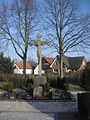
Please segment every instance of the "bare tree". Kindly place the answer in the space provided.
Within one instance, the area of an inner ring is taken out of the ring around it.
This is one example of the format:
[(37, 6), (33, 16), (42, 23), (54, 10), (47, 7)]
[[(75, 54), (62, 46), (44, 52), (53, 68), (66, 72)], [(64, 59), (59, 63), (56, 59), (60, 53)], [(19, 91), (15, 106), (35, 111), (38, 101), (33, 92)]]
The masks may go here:
[(86, 49), (89, 44), (90, 46), (90, 15), (81, 15), (78, 11), (78, 2), (76, 3), (72, 0), (46, 0), (44, 1), (48, 4), (45, 5), (45, 12), (47, 13), (43, 15), (47, 18), (43, 19), (45, 20), (44, 29), (45, 29), (48, 36), (51, 40), (53, 44), (60, 56), (60, 75), (62, 79), (63, 77), (63, 55), (67, 52), (81, 50), (83, 47), (83, 51), (85, 47)]
[(30, 42), (31, 38), (31, 34), (36, 30), (37, 22), (36, 23), (37, 18), (36, 16), (37, 10), (35, 2), (35, 0), (13, 0), (15, 1), (10, 1), (12, 2), (8, 4), (6, 3), (5, 5), (5, 3), (0, 6), (0, 27), (1, 39), (3, 40), (2, 44), (4, 42), (8, 43), (10, 41), (12, 44), (16, 53), (23, 61), (23, 66), (24, 70), (23, 73), (26, 74), (26, 63), (28, 47), (28, 42)]

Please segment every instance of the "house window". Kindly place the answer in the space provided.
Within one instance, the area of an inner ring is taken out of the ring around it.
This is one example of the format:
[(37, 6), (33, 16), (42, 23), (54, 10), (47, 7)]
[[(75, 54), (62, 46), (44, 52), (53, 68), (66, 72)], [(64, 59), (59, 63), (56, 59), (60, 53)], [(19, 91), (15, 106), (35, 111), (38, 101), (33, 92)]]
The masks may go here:
[(56, 60), (55, 65), (58, 65), (58, 62)]
[(54, 73), (58, 73), (58, 69), (54, 69), (53, 71)]

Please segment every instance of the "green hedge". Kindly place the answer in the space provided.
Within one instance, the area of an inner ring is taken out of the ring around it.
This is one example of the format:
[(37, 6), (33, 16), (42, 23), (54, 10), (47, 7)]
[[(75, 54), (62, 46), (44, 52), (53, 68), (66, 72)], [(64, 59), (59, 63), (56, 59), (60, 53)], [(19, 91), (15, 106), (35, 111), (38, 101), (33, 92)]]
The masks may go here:
[(50, 87), (57, 88), (64, 90), (66, 90), (66, 92), (69, 88), (68, 81), (69, 80), (64, 77), (63, 80), (62, 78), (61, 80), (59, 75), (51, 74), (52, 75), (47, 75), (46, 77), (48, 82), (50, 83)]
[[(23, 76), (25, 75), (11, 74), (0, 74), (1, 82), (13, 82), (13, 88), (21, 88), (26, 87), (30, 89), (31, 85), (32, 84), (33, 86), (33, 78), (37, 76), (33, 75), (29, 75)], [(46, 76), (47, 82), (51, 85), (45, 85), (48, 86), (55, 88), (58, 88), (64, 90), (68, 90), (68, 83), (66, 78), (63, 78), (63, 80), (61, 80), (59, 75), (53, 74), (47, 74)], [(27, 84), (30, 83), (31, 83), (31, 84)]]

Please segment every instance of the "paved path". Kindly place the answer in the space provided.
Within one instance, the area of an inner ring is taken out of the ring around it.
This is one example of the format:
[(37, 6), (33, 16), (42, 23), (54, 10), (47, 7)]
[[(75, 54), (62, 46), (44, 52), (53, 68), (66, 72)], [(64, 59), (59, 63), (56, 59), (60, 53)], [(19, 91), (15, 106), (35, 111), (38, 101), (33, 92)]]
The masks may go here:
[(0, 120), (59, 120), (58, 117), (59, 119), (58, 115), (60, 115), (57, 113), (66, 112), (77, 112), (77, 106), (75, 102), (67, 103), (69, 102), (21, 102), (15, 101), (17, 102), (0, 101)]
[(54, 114), (50, 113), (39, 113), (41, 112), (37, 113), (33, 112), (35, 113), (29, 112), (1, 112), (0, 115), (0, 120), (54, 120)]
[(3, 101), (0, 101), (0, 111), (6, 111), (4, 112), (9, 111), (7, 112), (11, 111), (15, 112), (14, 111), (22, 112), (20, 111), (29, 112), (52, 112), (50, 113), (57, 112), (73, 112), (71, 111), (75, 112), (74, 111), (76, 112), (77, 110), (77, 106), (76, 102), (21, 102), (15, 101), (17, 102), (13, 102), (5, 101), (7, 102)]

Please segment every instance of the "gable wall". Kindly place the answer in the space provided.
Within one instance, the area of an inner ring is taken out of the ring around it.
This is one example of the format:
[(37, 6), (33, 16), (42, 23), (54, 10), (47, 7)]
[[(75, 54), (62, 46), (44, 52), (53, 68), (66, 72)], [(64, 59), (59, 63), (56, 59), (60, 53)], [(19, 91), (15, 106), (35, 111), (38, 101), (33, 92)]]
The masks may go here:
[(60, 70), (60, 66), (58, 61), (57, 58), (53, 61), (53, 62), (51, 66), (50, 66), (52, 70), (52, 71), (57, 73), (58, 72), (59, 74)]
[[(37, 75), (38, 75), (38, 64), (34, 70), (34, 74)], [(44, 69), (43, 71), (42, 69), (42, 74), (45, 73)]]
[[(17, 67), (14, 69), (14, 73), (17, 74), (23, 74), (23, 69), (19, 69), (19, 68), (16, 64), (13, 66)], [(32, 74), (33, 72), (33, 70), (31, 69), (26, 69), (26, 74)]]
[(80, 67), (77, 71), (83, 71), (85, 68), (87, 63), (86, 59), (83, 59), (82, 63)]

